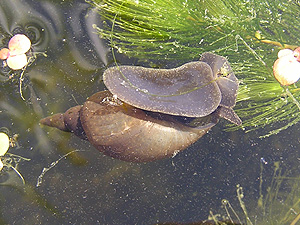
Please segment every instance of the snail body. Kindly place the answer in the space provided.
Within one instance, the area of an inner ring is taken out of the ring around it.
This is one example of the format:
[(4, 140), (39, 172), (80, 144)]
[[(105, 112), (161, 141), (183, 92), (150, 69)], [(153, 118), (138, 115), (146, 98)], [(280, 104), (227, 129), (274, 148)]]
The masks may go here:
[(105, 84), (109, 90), (98, 92), (87, 99), (83, 105), (79, 105), (71, 108), (64, 113), (59, 113), (41, 120), (40, 123), (48, 126), (55, 127), (63, 131), (68, 131), (83, 139), (88, 141), (97, 149), (107, 155), (121, 160), (135, 162), (147, 162), (169, 157), (176, 154), (195, 142), (210, 130), (222, 117), (238, 125), (242, 122), (232, 109), (235, 104), (238, 82), (225, 58), (209, 53), (202, 55), (203, 61), (188, 63), (174, 69), (154, 69), (141, 67), (127, 66), (113, 67), (106, 70), (103, 75)]

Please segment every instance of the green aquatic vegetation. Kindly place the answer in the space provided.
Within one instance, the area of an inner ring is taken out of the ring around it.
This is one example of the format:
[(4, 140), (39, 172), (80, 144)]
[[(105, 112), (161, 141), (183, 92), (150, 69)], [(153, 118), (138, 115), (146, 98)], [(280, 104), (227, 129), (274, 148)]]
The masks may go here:
[[(266, 196), (263, 196), (261, 191), (259, 200), (258, 201), (258, 207), (261, 212), (260, 218), (262, 217), (259, 224), (285, 224), (292, 225), (297, 224), (300, 220), (300, 196), (300, 177), (288, 177), (279, 164), (279, 162), (275, 162), (273, 176), (270, 184), (267, 190)], [(263, 168), (262, 167), (261, 176), (261, 182), (260, 189), (262, 189)]]
[(228, 131), (242, 128), (249, 131), (264, 126), (266, 136), (274, 134), (297, 123), (300, 117), (300, 106), (298, 102), (300, 95), (296, 84), (287, 89), (281, 86), (274, 78), (272, 72), (272, 66), (277, 56), (277, 52), (282, 48), (295, 48), (298, 43), (299, 28), (295, 20), (300, 11), (299, 1), (282, 0), (270, 0), (264, 1), (258, 0), (208, 0), (204, 1), (170, 0), (97, 0), (89, 2), (98, 9), (103, 19), (103, 27), (96, 27), (100, 37), (108, 40), (113, 49), (119, 53), (143, 60), (157, 60), (174, 63), (174, 59), (179, 64), (189, 61), (198, 59), (201, 53), (210, 51), (227, 57), (241, 83), (237, 101), (236, 109), (244, 124), (238, 127), (229, 127)]
[(299, 223), (300, 217), (300, 177), (292, 177), (286, 176), (287, 172), (283, 172), (283, 167), (277, 162), (275, 161), (273, 175), (271, 181), (268, 183), (265, 196), (263, 193), (264, 186), (263, 182), (264, 178), (263, 169), (263, 164), (261, 163), (260, 185), (259, 186), (260, 193), (257, 202), (249, 202), (249, 200), (244, 200), (247, 194), (239, 184), (236, 190), (239, 207), (233, 206), (228, 199), (222, 199), (222, 207), (225, 213), (221, 214), (215, 214), (211, 211), (209, 218), (213, 218), (217, 222), (225, 219), (232, 222), (237, 221), (241, 224), (254, 225), (252, 224), (263, 225), (294, 225)]

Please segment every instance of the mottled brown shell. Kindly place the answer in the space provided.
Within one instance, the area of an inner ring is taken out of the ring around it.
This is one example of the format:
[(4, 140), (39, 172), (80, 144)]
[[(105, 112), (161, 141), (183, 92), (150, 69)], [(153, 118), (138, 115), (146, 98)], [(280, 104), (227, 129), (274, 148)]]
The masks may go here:
[(205, 125), (193, 128), (172, 116), (163, 114), (152, 114), (143, 110), (133, 107), (114, 98), (112, 94), (106, 90), (95, 94), (86, 101), (83, 106), (74, 106), (63, 114), (58, 114), (45, 118), (40, 121), (43, 125), (53, 126), (65, 131), (70, 131), (84, 139), (86, 138), (94, 147), (105, 154), (125, 161), (138, 162), (147, 162), (172, 156), (185, 149), (201, 137), (212, 127), (217, 123), (218, 114), (215, 114), (205, 119)]
[(214, 122), (202, 129), (191, 128), (177, 121), (171, 116), (162, 114), (160, 118), (155, 118), (141, 109), (138, 109), (120, 101), (113, 99), (112, 95), (108, 95), (108, 92), (100, 92), (91, 97), (92, 101), (86, 101), (80, 111), (82, 125), (89, 141), (99, 150), (112, 157), (127, 161), (143, 162), (147, 161), (151, 161), (164, 158), (169, 157), (183, 150), (203, 136), (214, 124)]

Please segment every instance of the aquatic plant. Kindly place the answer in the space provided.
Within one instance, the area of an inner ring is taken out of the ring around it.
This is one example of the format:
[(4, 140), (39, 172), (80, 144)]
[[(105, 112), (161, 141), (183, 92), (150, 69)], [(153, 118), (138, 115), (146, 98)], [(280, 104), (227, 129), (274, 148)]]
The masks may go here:
[(10, 69), (15, 70), (19, 70), (26, 66), (28, 63), (26, 53), (30, 50), (31, 46), (31, 42), (29, 38), (26, 35), (22, 34), (15, 34), (10, 40), (8, 44), (8, 48), (2, 48), (0, 51), (0, 59), (3, 60), (7, 60), (5, 61), (4, 61)]
[(103, 27), (95, 27), (101, 37), (110, 41), (111, 47), (120, 53), (143, 60), (163, 60), (167, 63), (176, 60), (179, 64), (185, 61), (196, 60), (203, 52), (210, 51), (227, 57), (232, 65), (233, 69), (239, 80), (241, 80), (236, 109), (244, 124), (238, 127), (229, 127), (228, 130), (234, 130), (241, 127), (250, 131), (261, 127), (265, 127), (265, 136), (272, 135), (297, 123), (300, 119), (300, 105), (298, 101), (300, 94), (296, 84), (287, 88), (280, 85), (272, 75), (272, 66), (277, 56), (277, 52), (284, 47), (294, 49), (298, 43), (299, 27), (294, 22), (300, 10), (300, 3), (296, 1), (285, 0), (281, 1), (277, 0), (258, 1), (250, 0), (209, 0), (203, 1), (169, 0), (97, 0), (89, 2), (98, 9), (103, 19)]
[(25, 99), (22, 90), (22, 85), (24, 78), (24, 74), (27, 67), (31, 65), (35, 60), (38, 54), (43, 54), (45, 57), (48, 56), (44, 53), (35, 52), (31, 51), (31, 41), (26, 35), (22, 34), (16, 34), (12, 37), (11, 37), (8, 43), (8, 48), (4, 47), (0, 49), (0, 60), (2, 60), (3, 66), (4, 68), (7, 67), (11, 70), (11, 76), (7, 77), (0, 75), (0, 81), (7, 81), (11, 79), (16, 75), (14, 71), (21, 71), (19, 75), (19, 88), (20, 96), (24, 101)]
[(21, 180), (22, 184), (25, 184), (25, 181), (22, 175), (18, 170), (18, 166), (21, 161), (29, 161), (31, 160), (15, 154), (9, 153), (8, 152), (9, 148), (12, 147), (16, 147), (18, 146), (17, 139), (18, 135), (16, 134), (15, 134), (10, 137), (8, 128), (4, 127), (1, 127), (0, 130), (0, 171), (1, 175), (6, 174), (8, 175), (8, 179), (4, 182), (0, 182), (0, 185), (9, 185), (13, 183), (13, 178), (12, 173), (15, 173)]
[(282, 225), (294, 225), (299, 223), (300, 219), (300, 194), (300, 177), (288, 177), (286, 172), (283, 172), (283, 166), (278, 163), (280, 162), (274, 162), (274, 169), (272, 178), (268, 186), (265, 196), (262, 194), (263, 184), (263, 167), (261, 163), (260, 186), (260, 195), (257, 202), (257, 207), (253, 207), (249, 210), (246, 208), (251, 204), (243, 199), (247, 194), (240, 185), (237, 185), (237, 197), (241, 211), (232, 205), (229, 200), (225, 199), (222, 200), (222, 205), (225, 212), (225, 216), (220, 214), (214, 214), (210, 211), (210, 218), (215, 218), (216, 222), (221, 219), (229, 219), (232, 223), (236, 220), (241, 224), (254, 225), (252, 224), (275, 225), (279, 224)]

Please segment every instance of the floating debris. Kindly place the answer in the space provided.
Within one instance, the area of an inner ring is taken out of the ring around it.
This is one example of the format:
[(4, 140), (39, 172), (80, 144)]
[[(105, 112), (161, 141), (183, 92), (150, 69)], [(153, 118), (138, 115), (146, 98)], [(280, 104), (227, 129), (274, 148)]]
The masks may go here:
[(31, 42), (29, 38), (26, 35), (22, 34), (15, 34), (10, 40), (8, 44), (8, 48), (2, 48), (0, 51), (0, 59), (5, 60), (6, 60), (7, 65), (10, 69), (15, 70), (19, 70), (23, 68), (28, 64), (28, 60), (26, 54), (30, 49), (31, 47)]
[[(10, 153), (8, 153), (9, 148), (18, 146), (16, 138), (19, 136), (15, 134), (11, 138), (9, 135), (9, 131), (6, 127), (1, 127), (0, 130), (0, 141), (0, 172), (10, 174), (12, 171), (16, 173), (21, 180), (24, 185), (26, 183), (25, 182), (24, 178), (20, 172), (18, 170), (18, 166), (20, 162), (20, 161), (24, 160), (26, 161), (30, 161), (30, 159), (17, 155)], [(0, 183), (0, 185), (5, 185), (10, 184), (10, 181), (5, 181)]]

